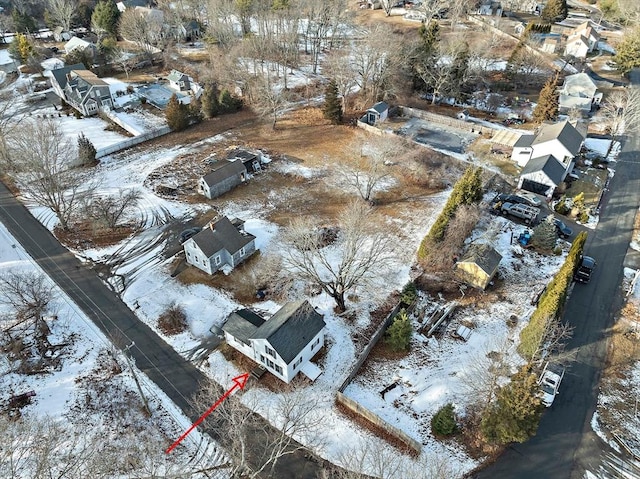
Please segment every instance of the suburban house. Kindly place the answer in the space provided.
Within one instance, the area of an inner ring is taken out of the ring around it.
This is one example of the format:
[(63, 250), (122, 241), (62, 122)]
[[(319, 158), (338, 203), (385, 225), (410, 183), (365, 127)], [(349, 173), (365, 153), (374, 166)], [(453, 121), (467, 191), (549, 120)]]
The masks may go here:
[(588, 53), (590, 53), (596, 48), (597, 44), (601, 37), (589, 20), (574, 29), (570, 32), (566, 42), (565, 51), (565, 56), (572, 56), (576, 58), (585, 59)]
[(189, 76), (186, 74), (176, 70), (172, 70), (170, 74), (167, 77), (170, 89), (178, 93), (193, 95), (195, 98), (199, 98), (203, 91), (202, 87)]
[(187, 263), (196, 267), (209, 274), (213, 274), (217, 271), (223, 269), (231, 270), (252, 255), (255, 251), (255, 236), (244, 231), (244, 221), (237, 219), (230, 220), (225, 216), (211, 222), (199, 232), (184, 242), (183, 246)]
[(84, 115), (89, 116), (97, 114), (99, 110), (113, 108), (113, 102), (108, 84), (98, 77), (92, 72), (88, 70), (81, 64), (76, 64), (69, 66), (52, 70), (51, 82), (54, 92), (62, 99), (74, 108)]
[(68, 31), (65, 31), (62, 26), (58, 26), (53, 29), (52, 33), (55, 41), (58, 42), (66, 42), (70, 40), (74, 35), (74, 34)]
[(547, 53), (552, 54), (556, 53), (559, 49), (561, 41), (561, 37), (554, 35), (546, 35), (542, 41), (540, 48), (543, 52)]
[(213, 163), (211, 172), (204, 176), (199, 180), (198, 187), (199, 192), (209, 199), (213, 199), (229, 191), (246, 180), (247, 171), (242, 161), (234, 160), (235, 161), (224, 160)]
[(477, 10), (477, 14), (482, 15), (494, 16), (501, 17), (503, 12), (502, 6), (499, 1), (491, 0), (481, 0)]
[(191, 20), (174, 27), (171, 29), (173, 38), (191, 42), (201, 37), (202, 33), (200, 24), (195, 20)]
[(552, 196), (553, 191), (573, 168), (574, 164), (574, 159), (581, 149), (585, 135), (566, 119), (565, 121), (553, 124), (546, 124), (540, 127), (536, 135), (522, 135), (513, 147), (512, 158), (519, 166), (523, 167), (519, 181), (518, 188), (544, 194), (548, 197)]
[(492, 280), (496, 273), (502, 257), (494, 248), (486, 244), (472, 244), (464, 255), (463, 258), (456, 262), (455, 268), (457, 273), (465, 282), (474, 287), (484, 290)]
[(258, 172), (262, 170), (262, 156), (260, 152), (254, 153), (250, 151), (243, 149), (233, 149), (227, 156), (227, 161), (233, 161), (238, 160), (242, 162), (248, 174)]
[(65, 43), (64, 48), (65, 54), (69, 54), (75, 50), (79, 50), (84, 51), (88, 53), (93, 56), (95, 56), (97, 49), (96, 45), (92, 43), (78, 37), (74, 36)]
[(325, 331), (325, 321), (306, 299), (287, 303), (267, 320), (248, 309), (242, 309), (231, 314), (222, 328), (227, 343), (232, 347), (261, 365), (267, 370), (286, 383), (290, 383), (300, 371), (314, 381), (322, 372), (311, 360), (324, 345)]
[(382, 101), (375, 104), (370, 108), (366, 112), (362, 120), (366, 123), (370, 125), (374, 125), (381, 122), (385, 121), (388, 115), (389, 105), (385, 102)]
[(598, 104), (602, 98), (602, 94), (597, 95), (597, 86), (587, 73), (578, 73), (566, 77), (563, 85), (559, 92), (559, 108), (562, 113), (566, 113), (573, 109), (576, 109), (582, 112), (590, 112), (594, 104)]

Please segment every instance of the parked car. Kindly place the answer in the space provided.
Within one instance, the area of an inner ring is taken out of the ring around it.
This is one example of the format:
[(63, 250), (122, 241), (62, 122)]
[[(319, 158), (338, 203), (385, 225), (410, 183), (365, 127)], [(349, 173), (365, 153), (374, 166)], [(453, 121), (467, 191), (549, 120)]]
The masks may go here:
[(546, 407), (550, 407), (559, 391), (559, 387), (565, 372), (565, 368), (558, 365), (551, 365), (547, 362), (539, 380), (539, 382), (541, 389), (541, 398), (542, 402)]
[(559, 236), (565, 239), (570, 238), (568, 237), (572, 236), (573, 232), (567, 225), (560, 220), (556, 218), (555, 220), (554, 218), (554, 224), (556, 228), (556, 230)]
[(501, 207), (501, 211), (503, 214), (507, 214), (523, 219), (526, 224), (534, 223), (540, 213), (540, 209), (535, 207), (524, 204), (516, 204), (508, 202), (504, 202)]
[(179, 240), (181, 244), (185, 242), (193, 236), (198, 233), (203, 229), (199, 227), (192, 227), (181, 232), (179, 236)]
[(532, 193), (527, 191), (520, 191), (514, 196), (516, 196), (523, 199), (524, 201), (523, 202), (532, 206), (539, 207), (542, 205), (542, 201), (539, 197)]
[(584, 283), (588, 283), (596, 266), (596, 261), (592, 257), (586, 256), (582, 256), (578, 267), (574, 275), (574, 280), (578, 282)]

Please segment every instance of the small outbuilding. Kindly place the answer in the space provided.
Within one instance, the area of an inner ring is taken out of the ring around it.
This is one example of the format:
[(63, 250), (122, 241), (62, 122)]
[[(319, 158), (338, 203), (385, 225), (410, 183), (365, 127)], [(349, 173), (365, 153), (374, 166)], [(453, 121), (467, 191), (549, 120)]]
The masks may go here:
[(458, 261), (455, 266), (456, 272), (464, 281), (474, 287), (484, 290), (492, 280), (496, 273), (502, 257), (494, 248), (486, 244), (472, 244), (468, 249), (463, 258)]
[(385, 102), (382, 101), (375, 104), (370, 108), (367, 111), (365, 115), (364, 120), (367, 124), (372, 125), (383, 122), (388, 118), (389, 105)]
[(246, 180), (247, 176), (247, 170), (243, 162), (239, 160), (224, 160), (213, 163), (211, 172), (201, 178), (198, 183), (198, 188), (199, 192), (209, 199), (213, 199), (231, 190)]

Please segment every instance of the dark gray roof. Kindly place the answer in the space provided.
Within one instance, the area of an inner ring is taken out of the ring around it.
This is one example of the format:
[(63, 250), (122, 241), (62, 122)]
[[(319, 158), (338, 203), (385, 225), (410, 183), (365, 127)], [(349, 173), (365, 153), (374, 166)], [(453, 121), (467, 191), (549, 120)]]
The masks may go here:
[(82, 64), (75, 64), (73, 65), (67, 66), (60, 68), (52, 70), (51, 73), (55, 80), (62, 89), (66, 88), (67, 80), (67, 75), (70, 71), (75, 70), (86, 70), (86, 67)]
[(246, 171), (246, 169), (242, 161), (232, 161), (225, 160), (217, 162), (213, 166), (213, 170), (202, 178), (208, 186), (213, 186), (228, 178), (238, 175)]
[(279, 355), (288, 365), (326, 325), (322, 315), (317, 312), (306, 299), (294, 302), (290, 302), (286, 304), (252, 334), (251, 339), (266, 339)]
[(195, 243), (208, 259), (223, 249), (231, 254), (235, 253), (255, 239), (255, 236), (248, 233), (241, 234), (226, 216), (224, 216), (211, 225), (206, 226), (203, 230), (192, 237)]
[(547, 155), (530, 159), (521, 171), (520, 176), (542, 171), (557, 187), (564, 179), (566, 170), (562, 163), (553, 156), (551, 155)]
[(253, 160), (258, 158), (258, 155), (249, 151), (242, 149), (235, 149), (228, 154), (227, 157), (228, 160), (239, 159), (244, 162)]
[(369, 110), (373, 110), (379, 113), (386, 111), (384, 110), (388, 110), (389, 106), (386, 102), (381, 101), (373, 105)]
[(463, 258), (458, 263), (474, 263), (489, 275), (492, 275), (502, 259), (502, 257), (494, 248), (487, 244), (472, 244), (468, 249)]
[(553, 124), (543, 125), (538, 132), (532, 145), (540, 144), (557, 139), (561, 144), (575, 156), (580, 150), (584, 138), (580, 132), (570, 124), (568, 120)]
[(513, 147), (530, 147), (535, 139), (535, 135), (522, 135), (516, 142)]
[(150, 0), (120, 0), (127, 8), (142, 7), (148, 7), (150, 2), (148, 1)]
[(167, 75), (167, 79), (170, 81), (176, 82), (180, 81), (183, 77), (188, 77), (186, 74), (181, 72), (177, 70), (172, 70), (168, 76)]
[(259, 327), (265, 323), (264, 319), (250, 309), (241, 309), (230, 314), (226, 322), (222, 327), (222, 330), (228, 333), (238, 340), (239, 340), (249, 345), (249, 339)]

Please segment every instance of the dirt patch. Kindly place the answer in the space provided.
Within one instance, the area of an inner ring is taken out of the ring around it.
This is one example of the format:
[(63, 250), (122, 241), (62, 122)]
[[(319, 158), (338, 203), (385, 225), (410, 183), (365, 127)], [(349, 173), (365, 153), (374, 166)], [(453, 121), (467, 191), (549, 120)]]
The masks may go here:
[(488, 140), (483, 138), (479, 138), (466, 147), (466, 151), (473, 154), (475, 159), (481, 163), (487, 165), (492, 169), (496, 169), (502, 174), (509, 177), (518, 176), (519, 172), (514, 162), (512, 161), (510, 156), (512, 148), (506, 146), (493, 144)]
[(87, 223), (74, 224), (72, 229), (68, 230), (64, 230), (58, 227), (54, 231), (55, 235), (61, 243), (70, 248), (78, 250), (82, 250), (92, 248), (99, 248), (113, 245), (120, 242), (137, 231), (137, 227), (130, 225), (119, 226), (111, 230), (97, 230)]
[(588, 168), (582, 171), (581, 170), (580, 178), (573, 181), (567, 185), (568, 187), (565, 193), (567, 197), (574, 197), (583, 191), (584, 195), (584, 203), (586, 208), (597, 207), (600, 197), (608, 176), (608, 171), (592, 168)]

